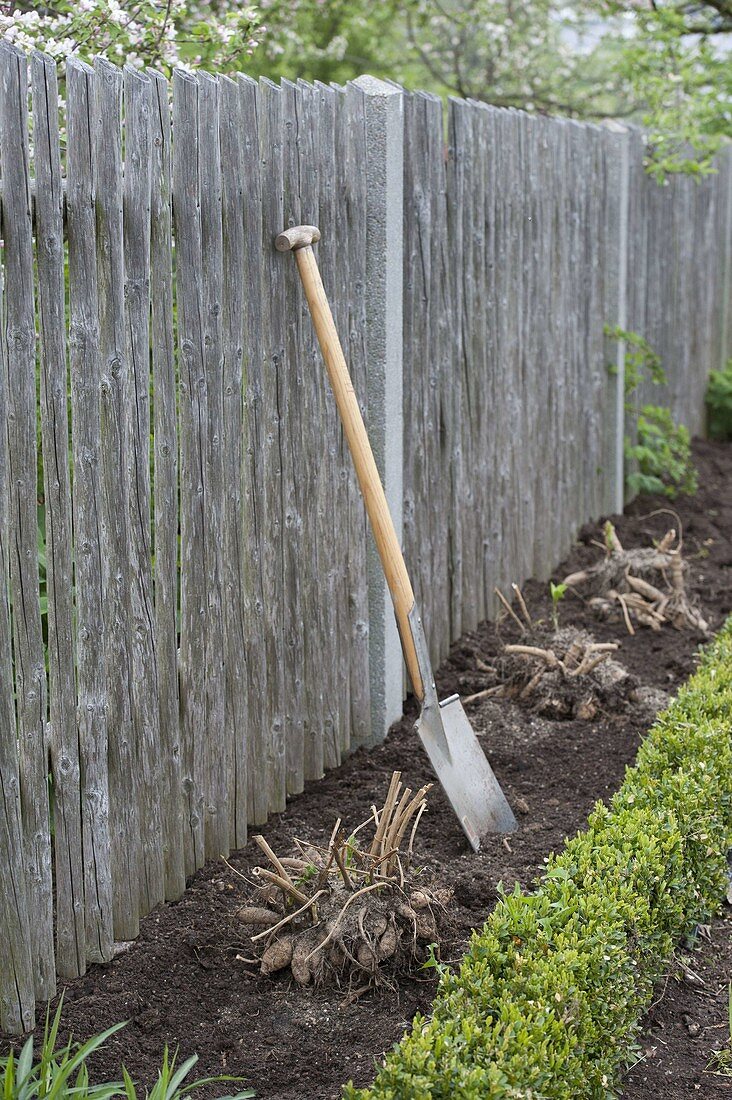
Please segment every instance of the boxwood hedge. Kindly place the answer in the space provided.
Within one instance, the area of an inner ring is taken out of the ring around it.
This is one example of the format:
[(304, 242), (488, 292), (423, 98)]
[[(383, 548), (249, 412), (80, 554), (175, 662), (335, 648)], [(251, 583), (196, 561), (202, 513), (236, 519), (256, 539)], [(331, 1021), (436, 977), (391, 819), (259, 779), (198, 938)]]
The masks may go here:
[(585, 830), (568, 841), (560, 854), (551, 857), (534, 893), (505, 893), (483, 929), (476, 932), (457, 972), (442, 971), (431, 1019), (416, 1016), (412, 1030), (387, 1056), (372, 1088), (345, 1087), (347, 1100), (396, 1100), (518, 1098), (525, 1100), (616, 1097), (619, 1070), (632, 1059), (641, 1016), (650, 1003), (653, 989), (680, 938), (722, 904), (727, 878), (726, 855), (732, 839), (732, 618), (703, 654), (700, 667), (654, 725), (610, 805), (596, 804)]

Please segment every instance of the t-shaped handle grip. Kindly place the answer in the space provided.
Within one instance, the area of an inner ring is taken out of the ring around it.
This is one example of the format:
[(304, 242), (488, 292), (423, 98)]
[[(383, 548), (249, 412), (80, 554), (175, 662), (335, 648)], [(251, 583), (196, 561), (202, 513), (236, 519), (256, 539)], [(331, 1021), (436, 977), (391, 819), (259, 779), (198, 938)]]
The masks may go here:
[(315, 226), (301, 225), (293, 227), (282, 232), (275, 238), (275, 246), (278, 251), (284, 252), (310, 246), (320, 240), (321, 236), (319, 229)]

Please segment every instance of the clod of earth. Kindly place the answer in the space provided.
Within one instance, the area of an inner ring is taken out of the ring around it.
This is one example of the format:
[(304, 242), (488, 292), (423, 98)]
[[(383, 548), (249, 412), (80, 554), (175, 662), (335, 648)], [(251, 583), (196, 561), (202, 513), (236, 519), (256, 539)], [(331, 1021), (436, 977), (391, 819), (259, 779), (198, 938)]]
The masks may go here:
[(666, 622), (678, 629), (691, 629), (707, 635), (708, 626), (701, 613), (691, 602), (686, 592), (685, 579), (687, 566), (683, 559), (681, 538), (675, 548), (676, 532), (670, 529), (656, 546), (624, 550), (612, 524), (608, 521), (604, 528), (605, 555), (590, 568), (567, 576), (562, 583), (589, 596), (588, 603), (601, 618), (622, 620), (630, 634), (635, 633), (635, 623), (657, 630)]
[[(440, 928), (452, 892), (423, 882), (411, 866), (414, 837), (425, 806), (429, 784), (413, 795), (409, 788), (402, 789), (400, 773), (394, 772), (383, 808), (372, 807), (372, 815), (347, 837), (338, 819), (326, 847), (294, 839), (296, 856), (278, 857), (261, 835), (254, 838), (270, 864), (252, 871), (259, 884), (250, 902), (237, 912), (238, 921), (249, 930), (252, 943), (260, 950), (260, 971), (264, 976), (288, 970), (299, 985), (346, 981), (353, 996), (377, 984), (390, 985), (388, 975), (428, 958), (431, 945), (439, 946)], [(374, 833), (366, 843), (359, 838), (370, 827)]]

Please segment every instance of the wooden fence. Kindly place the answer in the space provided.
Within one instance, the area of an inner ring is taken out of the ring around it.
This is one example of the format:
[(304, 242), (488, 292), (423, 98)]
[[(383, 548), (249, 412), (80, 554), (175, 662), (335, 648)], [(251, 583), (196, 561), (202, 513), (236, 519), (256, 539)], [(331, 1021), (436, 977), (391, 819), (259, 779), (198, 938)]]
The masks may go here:
[[(370, 421), (398, 520), (403, 494), (404, 540), (437, 661), (455, 636), (491, 611), (493, 585), (549, 572), (582, 522), (612, 509), (618, 497), (619, 381), (608, 374), (604, 324), (628, 319), (665, 352), (674, 408), (698, 428), (705, 375), (729, 353), (730, 157), (711, 180), (659, 189), (643, 175), (636, 135), (452, 101), (446, 149), (441, 103), (366, 79), (344, 88), (177, 72), (169, 84), (159, 73), (67, 61), (61, 130), (55, 64), (0, 47), (0, 170), (2, 177), (2, 318), (0, 348), (0, 1029), (17, 1033), (33, 1025), (35, 1001), (137, 935), (140, 918), (165, 899), (179, 896), (194, 869), (245, 842), (248, 825), (260, 822), (353, 748), (381, 736), (402, 695), (377, 705), (388, 662), (377, 621), (384, 598), (356, 485), (292, 262), (271, 246), (282, 226), (306, 221), (322, 227), (319, 257), (364, 413)], [(403, 406), (389, 408), (388, 395), (403, 390)]]
[(547, 577), (586, 520), (622, 507), (623, 356), (604, 334), (606, 324), (637, 332), (661, 355), (669, 385), (640, 387), (640, 400), (669, 405), (675, 417), (693, 432), (704, 431), (704, 393), (710, 369), (720, 367), (731, 353), (732, 149), (718, 157), (717, 173), (702, 183), (688, 176), (673, 178), (661, 187), (644, 171), (644, 145), (638, 132), (533, 116), (460, 100), (449, 102), (449, 157), (444, 156), (442, 102), (431, 95), (405, 93), (404, 316), (404, 527), (406, 556), (413, 568), (435, 662), (445, 656), (452, 640), (496, 610), (493, 590), (530, 576)]

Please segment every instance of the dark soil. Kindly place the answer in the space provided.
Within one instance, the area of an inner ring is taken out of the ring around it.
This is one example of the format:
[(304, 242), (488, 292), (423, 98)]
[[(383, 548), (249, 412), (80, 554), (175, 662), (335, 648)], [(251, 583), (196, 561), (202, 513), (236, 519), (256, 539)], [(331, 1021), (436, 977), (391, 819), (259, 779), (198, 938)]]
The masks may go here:
[[(729, 984), (732, 977), (732, 911), (725, 905), (725, 913), (701, 930), (695, 949), (680, 951), (679, 960), (692, 974), (686, 973), (676, 961), (657, 991), (657, 1002), (648, 1015), (640, 1043), (639, 1060), (626, 1076), (623, 1094), (624, 1100), (645, 1100), (650, 1097), (678, 1099), (695, 1096), (704, 1100), (728, 1100), (732, 1093), (732, 1052), (728, 1012)], [(722, 1075), (713, 1054), (726, 1047), (731, 1051), (726, 1066), (729, 1075)]]
[[(250, 961), (254, 950), (233, 916), (252, 891), (243, 876), (262, 858), (252, 842), (225, 864), (212, 862), (196, 874), (182, 900), (154, 911), (143, 923), (140, 938), (105, 967), (94, 966), (85, 977), (66, 983), (62, 1026), (80, 1040), (124, 1019), (131, 1022), (93, 1058), (94, 1079), (118, 1078), (122, 1061), (139, 1084), (150, 1084), (166, 1043), (183, 1057), (198, 1052), (197, 1074), (237, 1073), (264, 1100), (324, 1100), (337, 1097), (345, 1080), (366, 1084), (374, 1077), (374, 1062), (404, 1033), (416, 1011), (428, 1014), (435, 984), (431, 971), (399, 977), (397, 993), (366, 994), (348, 1003), (344, 991), (333, 988), (300, 989), (285, 975), (261, 978)], [(467, 708), (501, 784), (519, 819), (519, 830), (509, 838), (491, 837), (477, 855), (472, 854), (438, 786), (432, 790), (415, 845), (416, 862), (454, 891), (451, 928), (441, 948), (444, 961), (458, 960), (474, 927), (481, 925), (496, 902), (498, 884), (529, 886), (549, 854), (582, 826), (593, 803), (615, 791), (652, 719), (653, 707), (643, 704), (600, 712), (593, 721), (547, 719), (512, 702), (485, 700)], [(326, 841), (337, 816), (350, 828), (367, 818), (371, 803), (383, 801), (392, 771), (398, 768), (413, 791), (434, 777), (411, 726), (416, 712), (410, 702), (405, 716), (379, 748), (357, 751), (339, 768), (298, 796), (263, 831), (275, 851), (289, 853), (293, 835), (317, 842)], [(628, 1097), (716, 1096), (725, 1080), (704, 1074), (705, 1054), (724, 1033), (720, 1028), (693, 1040), (677, 1022), (687, 1012), (710, 1028), (726, 1003), (717, 989), (725, 982), (732, 951), (729, 922), (714, 923), (711, 943), (702, 947), (713, 1001), (670, 980), (663, 1000), (653, 1014), (643, 1045), (657, 1048), (630, 1074)], [(694, 448), (702, 486), (695, 498), (682, 498), (673, 505), (682, 518), (685, 554), (690, 565), (689, 588), (714, 630), (732, 609), (732, 448), (700, 442)], [(641, 684), (656, 690), (656, 706), (692, 673), (700, 637), (666, 627), (658, 632), (640, 628), (631, 638), (621, 625), (597, 622), (578, 597), (568, 595), (560, 607), (561, 624), (582, 626), (599, 641), (621, 641), (616, 657)], [(489, 621), (457, 642), (437, 677), (441, 698), (456, 690), (465, 696), (482, 689), (485, 675), (476, 667), (476, 656), (490, 665), (504, 642), (518, 640), (518, 628), (508, 619), (497, 626)], [(615, 523), (624, 546), (647, 545), (675, 523), (669, 516), (647, 514), (668, 504), (664, 499), (641, 498)], [(599, 551), (590, 541), (601, 536), (599, 523), (584, 528), (569, 558), (556, 569), (556, 580), (595, 561)], [(550, 620), (546, 584), (528, 582), (523, 590), (533, 616)], [(213, 1097), (228, 1089), (209, 1088)]]

